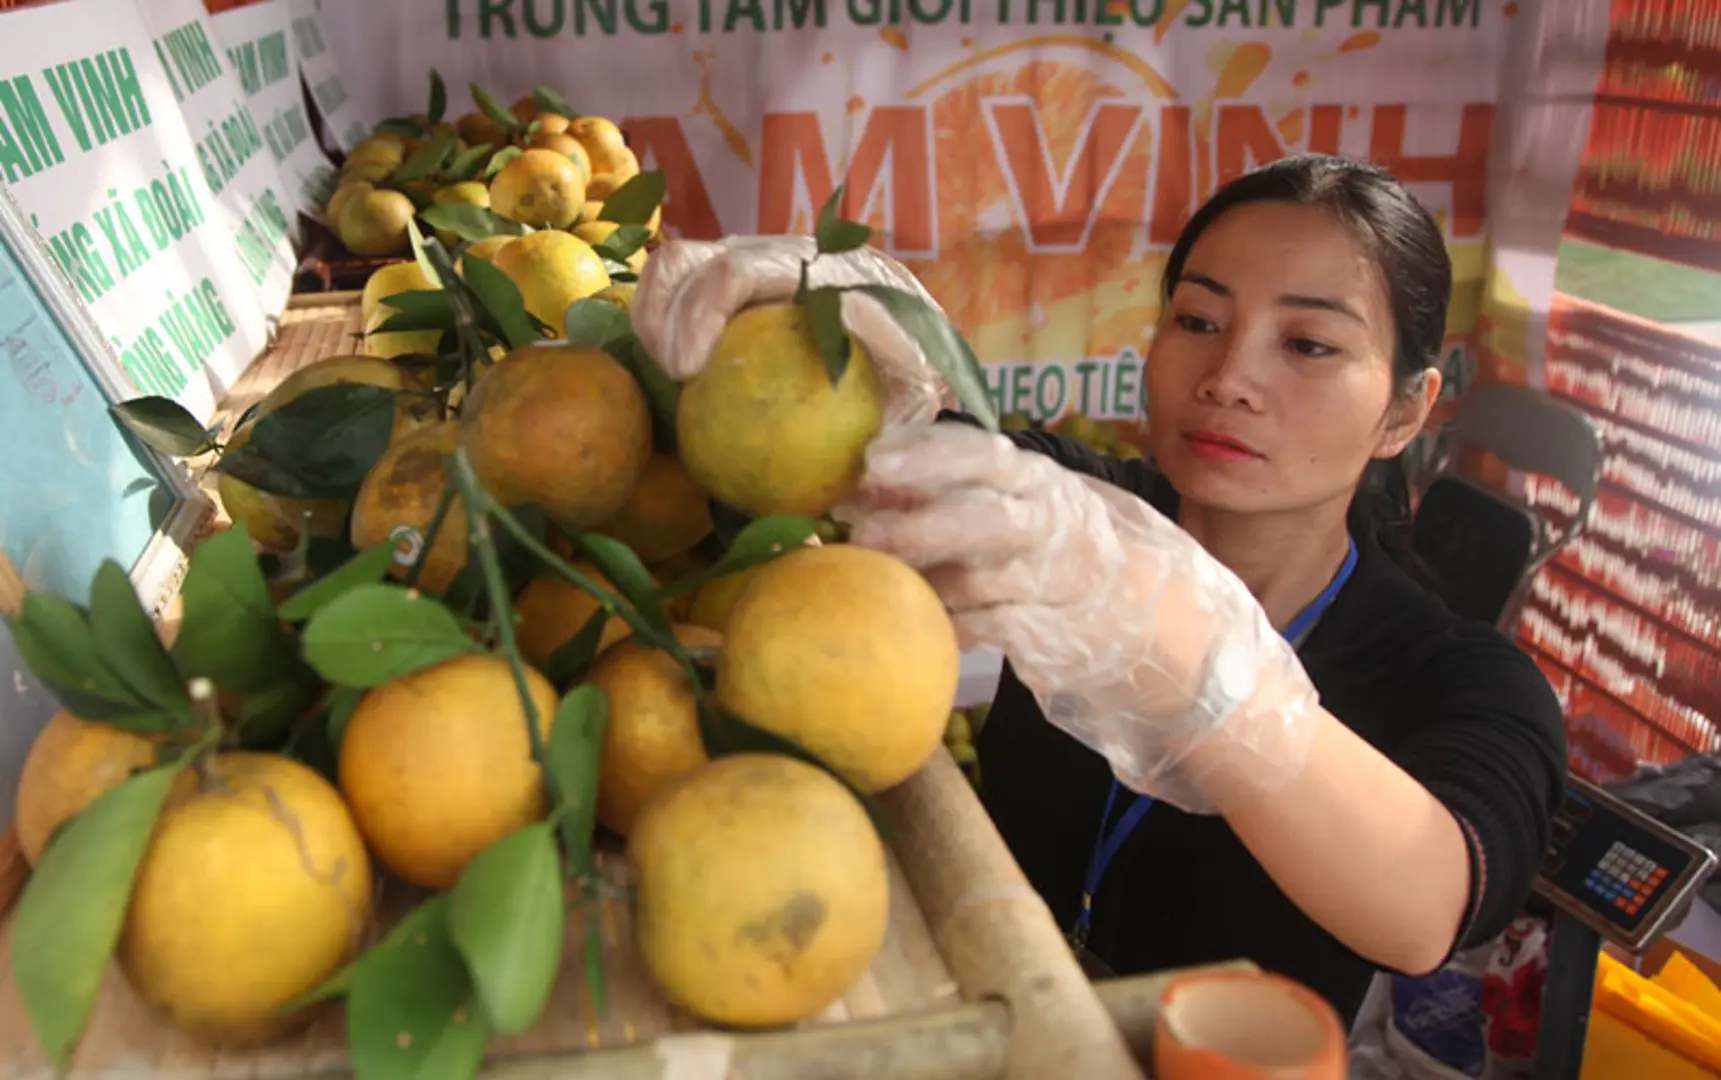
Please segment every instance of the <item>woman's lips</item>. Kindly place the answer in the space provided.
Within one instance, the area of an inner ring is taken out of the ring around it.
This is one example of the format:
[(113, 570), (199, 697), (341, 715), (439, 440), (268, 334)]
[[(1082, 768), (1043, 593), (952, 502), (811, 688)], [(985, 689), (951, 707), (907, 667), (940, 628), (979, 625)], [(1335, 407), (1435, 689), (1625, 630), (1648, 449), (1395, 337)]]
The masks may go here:
[(1195, 431), (1184, 433), (1183, 438), (1195, 454), (1208, 460), (1225, 463), (1236, 463), (1260, 459), (1263, 455), (1239, 440), (1214, 432)]

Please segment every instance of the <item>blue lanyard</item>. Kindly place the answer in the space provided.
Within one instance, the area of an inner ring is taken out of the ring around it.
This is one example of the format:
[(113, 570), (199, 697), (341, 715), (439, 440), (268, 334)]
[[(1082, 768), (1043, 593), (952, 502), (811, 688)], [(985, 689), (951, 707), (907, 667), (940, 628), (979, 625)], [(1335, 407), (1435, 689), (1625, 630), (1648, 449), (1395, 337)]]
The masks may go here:
[[(1114, 827), (1106, 829), (1122, 787), (1114, 778), (1105, 803), (1100, 828), (1085, 876), (1080, 908), (1072, 936), (1077, 945), (1085, 946), (1091, 925), (1092, 903), (1109, 864), (1153, 805), (1152, 797), (1138, 794)], [(1354, 538), (1349, 538), (1346, 558), (1332, 581), (1284, 630), (1283, 635), (1294, 647), (1300, 644), (1334, 601), (1355, 570), (1358, 554)]]

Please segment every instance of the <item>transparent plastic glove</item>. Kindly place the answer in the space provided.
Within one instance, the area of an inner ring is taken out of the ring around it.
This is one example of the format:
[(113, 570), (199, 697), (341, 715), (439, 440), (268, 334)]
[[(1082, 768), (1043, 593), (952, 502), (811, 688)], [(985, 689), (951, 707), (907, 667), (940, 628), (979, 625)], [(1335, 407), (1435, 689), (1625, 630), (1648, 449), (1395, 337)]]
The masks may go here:
[[(663, 244), (645, 263), (631, 307), (634, 330), (660, 368), (673, 379), (685, 382), (701, 371), (724, 327), (735, 313), (754, 304), (790, 301), (798, 288), (802, 261), (814, 259), (816, 248), (812, 238), (789, 236), (743, 236), (712, 242), (676, 240)], [(916, 344), (876, 299), (849, 292), (842, 297), (842, 319), (849, 332), (868, 350), (886, 393), (886, 427), (931, 422), (946, 392), (942, 381)], [(819, 256), (811, 265), (810, 286), (882, 285), (902, 289), (936, 305), (919, 281), (900, 263), (875, 249), (864, 247), (843, 254)]]
[(983, 644), (1002, 650), (1052, 723), (1106, 757), (1120, 783), (1193, 812), (1215, 812), (1240, 794), (1274, 791), (1301, 771), (1314, 732), (1316, 692), (1295, 655), (1241, 581), (1179, 527), (1130, 493), (1065, 469), (1048, 457), (1019, 449), (1005, 438), (964, 425), (950, 423), (886, 432), (868, 450), (868, 472), (841, 512), (854, 543), (887, 551), (921, 569), (950, 608), (965, 648)]

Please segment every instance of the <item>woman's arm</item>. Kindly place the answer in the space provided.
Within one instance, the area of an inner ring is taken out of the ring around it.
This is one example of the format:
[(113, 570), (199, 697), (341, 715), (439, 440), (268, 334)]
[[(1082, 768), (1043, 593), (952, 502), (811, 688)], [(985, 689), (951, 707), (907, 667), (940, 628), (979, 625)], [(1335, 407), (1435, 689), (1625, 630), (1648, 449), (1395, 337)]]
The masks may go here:
[(1421, 784), (1325, 710), (1320, 710), (1317, 731), (1303, 771), (1290, 783), (1266, 798), (1243, 791), (1225, 811), (1230, 826), (1287, 896), (1309, 916), (1354, 951), (1382, 966), (1413, 974), (1434, 970), (1448, 955), (1466, 917), (1470, 896), (1470, 858), (1464, 833), (1453, 813)]
[(1427, 677), (1407, 681), (1405, 700), (1426, 703), (1405, 718), (1412, 735), (1386, 755), (1322, 709), (1304, 772), (1268, 797), (1241, 785), (1221, 806), (1230, 825), (1284, 892), (1307, 914), (1353, 950), (1383, 966), (1414, 974), (1436, 969), (1455, 948), (1492, 938), (1521, 910), (1545, 852), (1551, 815), (1561, 796), (1565, 767), (1562, 717), (1557, 700), (1532, 661), (1492, 632), (1430, 667)]

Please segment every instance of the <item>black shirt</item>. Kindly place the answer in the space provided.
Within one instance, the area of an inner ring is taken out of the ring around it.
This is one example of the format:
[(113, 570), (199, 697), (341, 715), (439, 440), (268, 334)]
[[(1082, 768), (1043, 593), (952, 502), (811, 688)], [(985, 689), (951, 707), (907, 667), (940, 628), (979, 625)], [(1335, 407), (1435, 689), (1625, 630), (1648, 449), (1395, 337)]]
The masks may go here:
[[(1457, 617), (1401, 570), (1378, 544), (1360, 534), (1355, 572), (1298, 651), (1326, 709), (1425, 786), (1456, 815), (1466, 836), (1471, 860), (1471, 902), (1455, 948), (1478, 944), (1499, 933), (1523, 906), (1548, 843), (1549, 821), (1562, 796), (1566, 760), (1561, 707), (1537, 665), (1492, 627)], [(1349, 1028), (1377, 968), (1310, 919), (1278, 888), (1221, 816), (1191, 815), (1160, 802), (1152, 807), (1111, 862), (1095, 898), (1088, 948), (1121, 975), (1243, 957), (1298, 980), (1326, 996)], [(1033, 697), (1007, 667), (978, 743), (983, 801), (1019, 864), (1065, 929), (1073, 925), (1112, 775), (1102, 758), (1047, 722)], [(1175, 519), (1177, 495), (1148, 463), (1103, 458), (1071, 440), (1041, 432), (1011, 432), (1017, 444), (1124, 488)], [(1118, 798), (1113, 822), (1133, 799)]]

